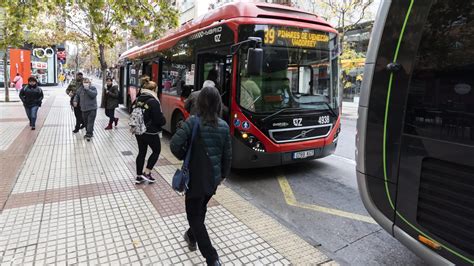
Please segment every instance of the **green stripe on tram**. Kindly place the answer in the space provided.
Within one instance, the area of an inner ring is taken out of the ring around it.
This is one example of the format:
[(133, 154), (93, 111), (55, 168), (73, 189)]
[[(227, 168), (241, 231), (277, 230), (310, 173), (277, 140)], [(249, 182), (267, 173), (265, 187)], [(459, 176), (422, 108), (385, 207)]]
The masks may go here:
[[(412, 224), (402, 215), (396, 210), (393, 202), (392, 201), (388, 185), (387, 164), (386, 158), (387, 152), (386, 153), (387, 135), (388, 116), (389, 110), (391, 93), (394, 77), (393, 73), (391, 73), (389, 79), (386, 102), (384, 119), (383, 136), (383, 168), (385, 188), (389, 203), (391, 207), (396, 213), (398, 217), (413, 229), (420, 234), (429, 239), (439, 244), (445, 249), (451, 253), (468, 262), (474, 265), (474, 261), (466, 257), (452, 249), (440, 243), (432, 238)], [(409, 17), (410, 17), (413, 5), (415, 0), (410, 0), (410, 4), (407, 11), (401, 30), (392, 62), (396, 63), (398, 58), (399, 52)]]

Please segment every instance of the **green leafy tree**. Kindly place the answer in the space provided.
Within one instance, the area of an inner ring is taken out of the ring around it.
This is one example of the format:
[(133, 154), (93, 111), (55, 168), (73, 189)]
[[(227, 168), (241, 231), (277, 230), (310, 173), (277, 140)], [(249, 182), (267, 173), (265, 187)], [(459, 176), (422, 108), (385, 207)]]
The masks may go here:
[[(81, 36), (97, 56), (102, 73), (105, 73), (108, 67), (106, 56), (106, 50), (112, 48), (125, 37), (123, 32), (129, 32), (132, 36), (141, 40), (148, 40), (156, 38), (160, 36), (168, 29), (177, 26), (177, 13), (167, 0), (140, 0), (136, 1), (120, 0), (99, 0), (65, 1), (55, 6), (63, 12), (59, 13), (66, 19), (67, 30), (74, 32)], [(105, 83), (105, 75), (103, 75), (103, 86)]]
[(9, 78), (7, 74), (8, 48), (22, 46), (25, 41), (25, 31), (38, 15), (41, 10), (41, 2), (34, 0), (4, 0), (0, 2), (0, 49), (3, 53), (4, 83), (5, 87), (5, 101), (9, 102), (9, 93), (8, 89), (9, 85)]

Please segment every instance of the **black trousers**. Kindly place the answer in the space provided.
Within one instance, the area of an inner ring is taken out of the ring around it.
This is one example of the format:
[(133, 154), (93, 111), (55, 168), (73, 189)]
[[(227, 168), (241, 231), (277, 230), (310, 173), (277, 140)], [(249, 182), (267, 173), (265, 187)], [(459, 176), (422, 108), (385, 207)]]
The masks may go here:
[(109, 116), (109, 124), (112, 124), (115, 120), (115, 108), (111, 109), (105, 109), (105, 113), (108, 118)]
[(75, 129), (78, 130), (79, 130), (80, 126), (84, 124), (83, 121), (82, 110), (81, 112), (80, 107), (75, 107), (74, 109), (73, 107), (75, 117), (76, 119)]
[(192, 197), (185, 196), (185, 205), (187, 217), (188, 222), (190, 227), (187, 232), (188, 235), (191, 241), (196, 241), (198, 245), (199, 249), (201, 253), (206, 259), (207, 264), (211, 264), (218, 259), (218, 255), (216, 249), (213, 247), (207, 231), (206, 227), (204, 223), (207, 210), (207, 205), (212, 196)]
[(161, 146), (160, 139), (158, 134), (153, 135), (149, 134), (144, 134), (142, 135), (135, 135), (137, 140), (139, 151), (138, 155), (136, 159), (136, 171), (137, 175), (142, 175), (147, 151), (148, 147), (152, 148), (152, 153), (148, 159), (147, 165), (147, 169), (152, 170), (158, 160), (161, 150)]
[(86, 135), (92, 137), (93, 135), (95, 119), (96, 119), (97, 111), (95, 108), (94, 110), (86, 111), (82, 112), (83, 118), (84, 123), (86, 127)]

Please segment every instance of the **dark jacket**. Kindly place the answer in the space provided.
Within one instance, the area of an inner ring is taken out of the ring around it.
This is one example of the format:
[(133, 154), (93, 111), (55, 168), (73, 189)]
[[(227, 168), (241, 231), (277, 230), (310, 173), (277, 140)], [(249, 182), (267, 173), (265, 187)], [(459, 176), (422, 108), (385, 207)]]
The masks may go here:
[(117, 85), (113, 85), (109, 88), (106, 84), (105, 89), (105, 109), (114, 109), (118, 107), (119, 105), (119, 92), (118, 87)]
[(43, 98), (44, 97), (42, 89), (38, 86), (32, 87), (28, 85), (22, 89), (19, 96), (25, 107), (41, 106)]
[[(78, 82), (76, 79), (73, 79), (69, 84), (66, 90), (66, 94), (68, 94), (69, 95), (72, 91), (72, 95), (70, 101), (71, 106), (73, 105), (73, 101), (75, 97), (77, 89), (81, 86), (82, 86), (82, 82)], [(80, 108), (80, 103), (77, 104), (79, 105), (75, 108)]]
[(147, 129), (145, 134), (156, 134), (162, 131), (162, 126), (165, 125), (166, 121), (162, 112), (161, 106), (159, 101), (152, 96), (145, 93), (141, 93), (138, 97), (134, 105), (135, 106), (139, 106), (145, 109), (144, 114), (144, 121)]
[(77, 88), (73, 101), (74, 102), (80, 103), (80, 107), (82, 112), (85, 112), (98, 109), (97, 108), (97, 91), (95, 87), (91, 86), (87, 89), (86, 90), (82, 84), (81, 86)]
[[(212, 191), (213, 194), (221, 180), (229, 175), (231, 166), (232, 156), (232, 152), (229, 127), (224, 120), (219, 119), (217, 128), (200, 122), (199, 139), (202, 139), (203, 149), (193, 143), (193, 147), (191, 151), (190, 172), (191, 180), (194, 179), (191, 183), (205, 183), (208, 187), (204, 188), (205, 191)], [(170, 145), (171, 152), (180, 160), (184, 159), (188, 145), (192, 135), (192, 129), (197, 120), (193, 115), (182, 125), (172, 137)], [(211, 171), (206, 170), (207, 164), (202, 155), (197, 158), (195, 157), (196, 151), (204, 150), (207, 156), (210, 160)], [(209, 181), (207, 176), (201, 175), (212, 175), (213, 180)], [(202, 167), (192, 167), (196, 163)], [(199, 171), (200, 175), (192, 174)], [(192, 190), (191, 185), (189, 190)]]

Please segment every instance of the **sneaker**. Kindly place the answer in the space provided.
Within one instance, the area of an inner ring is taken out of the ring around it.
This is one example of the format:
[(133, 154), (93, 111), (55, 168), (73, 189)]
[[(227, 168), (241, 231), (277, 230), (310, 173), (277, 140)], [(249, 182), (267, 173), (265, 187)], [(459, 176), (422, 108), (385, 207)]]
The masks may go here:
[(143, 176), (149, 183), (153, 183), (157, 180), (151, 175), (151, 173), (147, 174), (144, 174)]
[(31, 126), (31, 130), (35, 130), (35, 129), (34, 125), (32, 128)]
[(191, 240), (188, 235), (187, 230), (184, 235), (184, 240), (187, 242), (189, 250), (192, 251), (196, 251), (197, 249), (197, 245), (196, 241), (191, 241)]
[(85, 137), (86, 141), (90, 142), (91, 140), (91, 136), (86, 136), (86, 139)]
[(143, 177), (143, 175), (140, 175), (136, 177), (135, 180), (135, 184), (141, 184), (145, 182), (146, 181)]
[(79, 132), (79, 128), (78, 130), (77, 128), (72, 131), (74, 133), (78, 133)]

